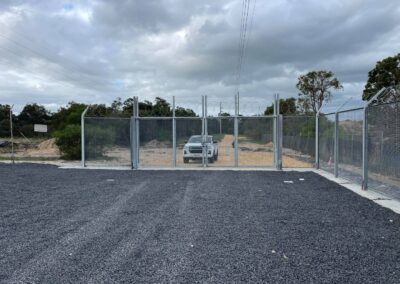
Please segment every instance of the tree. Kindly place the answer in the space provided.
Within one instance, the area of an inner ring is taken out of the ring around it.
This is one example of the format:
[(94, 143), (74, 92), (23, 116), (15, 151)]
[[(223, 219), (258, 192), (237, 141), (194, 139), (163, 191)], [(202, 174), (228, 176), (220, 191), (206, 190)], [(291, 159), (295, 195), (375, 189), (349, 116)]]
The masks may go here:
[(23, 123), (26, 124), (47, 124), (50, 118), (50, 114), (46, 109), (44, 106), (34, 103), (32, 104), (28, 104), (26, 105), (18, 116), (18, 120)]
[(299, 103), (302, 108), (305, 112), (313, 111), (315, 114), (319, 110), (322, 105), (324, 101), (329, 101), (331, 94), (331, 89), (337, 90), (343, 88), (340, 82), (335, 76), (333, 72), (329, 71), (325, 71), (312, 71), (304, 75), (302, 75), (298, 78), (298, 82), (296, 85), (297, 89), (300, 91), (299, 96)]
[(176, 107), (175, 112), (175, 116), (178, 117), (196, 117), (196, 113), (191, 109), (180, 107)]
[(50, 123), (51, 117), (50, 113), (48, 112), (44, 106), (35, 103), (26, 105), (21, 112), (17, 117), (16, 128), (20, 132), (25, 136), (32, 137), (34, 134), (34, 124), (46, 124)]
[(153, 108), (152, 115), (155, 116), (163, 117), (167, 117), (171, 116), (172, 113), (170, 105), (165, 99), (158, 97), (156, 97), (155, 102), (154, 106), (153, 104)]
[[(296, 99), (293, 97), (285, 99), (280, 99), (279, 104), (280, 102), (280, 114), (290, 115), (291, 114), (296, 114), (297, 112), (297, 108)], [(274, 105), (272, 104), (269, 106), (268, 106), (264, 112), (264, 115), (273, 115), (274, 113)]]
[[(368, 80), (365, 86), (363, 93), (362, 100), (368, 100), (374, 96), (379, 90), (385, 87), (392, 87), (400, 85), (400, 53), (394, 56), (386, 58), (381, 61), (377, 62), (375, 68), (368, 73)], [(397, 92), (397, 96), (399, 96), (399, 92)]]
[[(0, 137), (10, 137), (10, 112), (11, 106), (9, 105), (4, 105), (0, 104)], [(14, 114), (13, 117), (14, 119)]]
[(69, 102), (67, 106), (66, 107), (62, 107), (55, 113), (54, 114), (52, 118), (52, 128), (55, 130), (60, 130), (64, 129), (67, 125), (72, 124), (76, 124), (80, 125), (81, 119), (81, 115), (87, 106), (87, 105), (74, 102)]

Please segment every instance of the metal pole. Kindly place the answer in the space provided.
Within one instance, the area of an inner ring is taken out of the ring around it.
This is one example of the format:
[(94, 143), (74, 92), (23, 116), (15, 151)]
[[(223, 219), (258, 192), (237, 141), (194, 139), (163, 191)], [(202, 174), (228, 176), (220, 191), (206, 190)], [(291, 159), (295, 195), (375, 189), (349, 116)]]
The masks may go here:
[(362, 153), (362, 157), (363, 175), (362, 188), (363, 190), (367, 190), (368, 186), (368, 159), (367, 155), (368, 147), (368, 115), (367, 108), (368, 110), (368, 106), (367, 104), (364, 108), (363, 126), (363, 130)]
[(176, 167), (176, 121), (175, 104), (175, 96), (173, 96), (172, 107), (172, 114), (173, 118), (172, 123), (172, 137), (173, 157), (172, 166), (175, 167)]
[(204, 120), (205, 126), (205, 155), (206, 153), (205, 165), (207, 168), (208, 164), (208, 132), (207, 113), (207, 96), (205, 96), (204, 99), (205, 116)]
[(282, 134), (283, 136), (282, 129), (283, 118), (280, 114), (279, 99), (279, 94), (275, 94), (275, 105), (274, 109), (275, 113), (275, 119), (274, 117), (275, 125), (274, 123), (275, 129), (275, 139), (274, 144), (276, 144), (274, 154), (275, 166), (277, 170), (282, 170)]
[[(282, 148), (283, 138), (282, 140), (283, 132), (283, 115), (280, 115), (279, 113), (278, 117), (277, 132), (278, 144), (277, 163), (277, 170), (282, 170)], [(277, 98), (279, 99), (279, 97)], [(279, 102), (279, 100), (277, 101)], [(279, 105), (279, 103), (277, 104)], [(279, 111), (279, 108), (278, 109)]]
[(135, 167), (135, 163), (134, 161), (135, 157), (134, 152), (135, 146), (134, 148), (135, 142), (135, 135), (134, 137), (135, 129), (134, 131), (135, 125), (135, 121), (133, 115), (130, 119), (130, 149), (131, 161), (130, 159), (131, 165), (131, 169), (134, 169)]
[(315, 118), (315, 168), (318, 169), (319, 169), (319, 111), (318, 111)]
[(275, 93), (274, 96), (274, 104), (273, 102), (274, 107), (273, 114), (274, 116), (273, 121), (274, 119), (273, 128), (273, 141), (274, 149), (273, 162), (275, 167), (277, 167), (277, 138), (276, 134), (277, 128), (277, 98)]
[(339, 160), (338, 162), (339, 154), (339, 140), (338, 133), (339, 135), (338, 128), (338, 114), (336, 111), (335, 115), (334, 134), (335, 134), (334, 141), (334, 176), (337, 177), (338, 177), (338, 166)]
[(84, 167), (85, 167), (85, 123), (84, 119), (87, 112), (89, 108), (89, 106), (82, 112), (81, 117), (81, 166)]
[(239, 165), (238, 146), (238, 124), (239, 106), (239, 97), (238, 93), (235, 97), (235, 107), (234, 126), (234, 151), (235, 167), (238, 167)]
[(222, 121), (221, 117), (222, 111), (222, 102), (220, 102), (220, 106), (219, 117), (220, 134), (221, 136), (222, 134)]
[(206, 97), (202, 96), (202, 135), (202, 165), (204, 168), (205, 164), (205, 151), (204, 147), (205, 141), (205, 123), (204, 119), (205, 115), (205, 98)]
[(140, 132), (139, 109), (139, 103), (137, 95), (135, 98), (135, 110), (136, 117), (135, 115), (136, 125), (135, 123), (136, 127), (136, 168), (137, 170), (140, 166)]
[(11, 146), (12, 150), (11, 155), (12, 164), (16, 163), (15, 162), (14, 149), (14, 144), (13, 129), (13, 125), (12, 112), (13, 104), (10, 108), (9, 112), (10, 126), (10, 130)]
[(136, 101), (135, 97), (133, 97), (132, 110), (132, 116), (130, 121), (131, 125), (130, 124), (131, 130), (131, 159), (132, 169), (136, 169), (137, 164), (136, 161), (136, 134), (137, 136), (136, 129), (136, 122), (135, 115), (136, 117), (135, 99)]

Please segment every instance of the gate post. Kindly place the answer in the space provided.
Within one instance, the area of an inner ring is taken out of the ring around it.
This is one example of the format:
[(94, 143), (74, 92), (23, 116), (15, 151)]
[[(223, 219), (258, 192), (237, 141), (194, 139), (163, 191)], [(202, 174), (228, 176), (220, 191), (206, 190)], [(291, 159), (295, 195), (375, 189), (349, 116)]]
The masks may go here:
[(136, 117), (136, 169), (138, 169), (140, 165), (140, 157), (139, 153), (140, 145), (140, 131), (139, 126), (140, 128), (139, 115), (139, 103), (137, 95), (135, 98)]
[(175, 104), (175, 96), (173, 96), (172, 107), (172, 114), (173, 118), (172, 123), (172, 137), (173, 157), (172, 166), (175, 167), (176, 167), (176, 121)]
[(283, 115), (280, 115), (280, 113), (277, 117), (277, 122), (278, 120), (277, 127), (277, 162), (276, 169), (278, 170), (282, 170), (282, 156), (283, 138)]
[(283, 130), (282, 132), (283, 126), (282, 127), (283, 121), (283, 116), (280, 115), (280, 109), (279, 94), (275, 94), (274, 97), (274, 122), (273, 126), (274, 158), (274, 164), (277, 170), (281, 170), (282, 168), (282, 150)]
[(238, 124), (239, 106), (239, 98), (238, 94), (236, 95), (235, 96), (235, 108), (234, 127), (234, 151), (235, 167), (238, 167), (239, 165), (238, 152)]
[(89, 106), (82, 112), (81, 117), (81, 166), (84, 167), (85, 167), (85, 123), (84, 119), (87, 112), (89, 108)]
[(205, 167), (208, 167), (208, 132), (207, 113), (207, 96), (204, 96), (204, 125), (205, 141), (204, 139), (205, 145)]
[(133, 99), (133, 113), (131, 119), (130, 127), (131, 137), (131, 159), (132, 169), (138, 169), (139, 165), (139, 118), (138, 120), (139, 112), (138, 101), (138, 97), (135, 96)]
[(201, 132), (202, 140), (202, 165), (204, 168), (205, 164), (204, 146), (205, 138), (204, 140), (205, 134), (205, 123), (204, 119), (205, 115), (205, 97), (203, 94), (202, 99), (202, 134)]

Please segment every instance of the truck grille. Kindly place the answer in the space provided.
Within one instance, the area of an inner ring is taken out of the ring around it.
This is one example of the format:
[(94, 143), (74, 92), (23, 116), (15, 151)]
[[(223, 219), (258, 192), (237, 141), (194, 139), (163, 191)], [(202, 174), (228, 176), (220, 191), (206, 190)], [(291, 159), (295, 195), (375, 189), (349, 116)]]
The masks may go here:
[(194, 147), (189, 147), (190, 154), (191, 153), (202, 153), (202, 147), (200, 146), (192, 146)]

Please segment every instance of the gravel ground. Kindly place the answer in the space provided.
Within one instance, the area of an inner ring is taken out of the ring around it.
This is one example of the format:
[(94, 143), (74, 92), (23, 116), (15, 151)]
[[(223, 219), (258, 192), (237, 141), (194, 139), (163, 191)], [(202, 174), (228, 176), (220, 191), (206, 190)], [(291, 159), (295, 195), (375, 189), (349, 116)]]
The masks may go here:
[[(229, 282), (312, 283), (400, 283), (400, 220), (399, 216), (311, 172), (183, 171), (120, 171), (98, 170), (62, 170), (54, 166), (25, 164), (11, 165), (0, 164), (0, 283), (95, 283), (128, 282), (132, 283), (199, 282), (225, 283)], [(283, 183), (290, 180), (294, 183)]]

